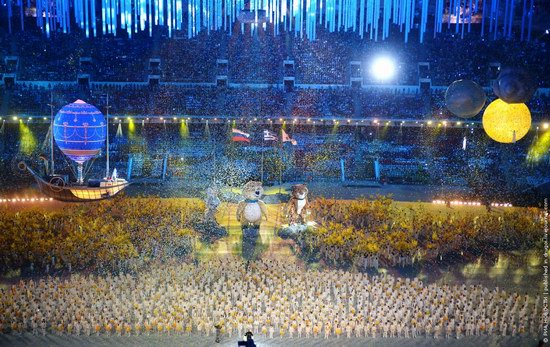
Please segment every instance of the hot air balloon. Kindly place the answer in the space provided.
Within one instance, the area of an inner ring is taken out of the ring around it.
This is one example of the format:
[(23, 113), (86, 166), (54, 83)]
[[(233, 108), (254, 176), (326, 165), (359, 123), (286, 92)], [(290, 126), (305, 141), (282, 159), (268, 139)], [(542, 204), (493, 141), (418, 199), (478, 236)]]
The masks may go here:
[[(54, 118), (52, 104), (52, 136), (50, 146), (50, 153), (51, 169), (46, 177), (39, 176), (23, 162), (19, 162), (19, 167), (22, 171), (27, 170), (34, 176), (42, 193), (60, 201), (80, 202), (106, 199), (115, 195), (129, 185), (130, 183), (124, 179), (116, 177), (116, 168), (109, 178), (109, 150), (107, 145), (106, 177), (102, 179), (90, 179), (84, 185), (83, 169), (84, 163), (98, 155), (108, 141), (108, 112), (106, 120), (102, 113), (95, 106), (88, 104), (81, 100), (76, 101), (61, 108)], [(54, 140), (60, 150), (66, 156), (77, 164), (77, 180), (76, 184), (69, 183), (68, 177), (54, 173), (54, 149), (53, 144)]]
[(104, 116), (95, 106), (88, 104), (81, 100), (78, 100), (73, 103), (67, 105), (60, 109), (55, 117), (53, 129), (53, 133), (55, 141), (60, 150), (69, 158), (77, 163), (78, 167), (78, 173), (77, 182), (83, 184), (83, 164), (98, 154), (104, 146), (106, 139), (106, 122)]

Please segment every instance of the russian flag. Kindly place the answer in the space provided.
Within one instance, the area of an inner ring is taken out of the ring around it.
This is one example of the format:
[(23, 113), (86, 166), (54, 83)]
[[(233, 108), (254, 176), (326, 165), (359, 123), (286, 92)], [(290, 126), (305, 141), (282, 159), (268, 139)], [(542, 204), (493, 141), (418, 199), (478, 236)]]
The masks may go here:
[(250, 134), (244, 132), (234, 128), (232, 130), (233, 137), (232, 135), (232, 141), (237, 142), (245, 142), (250, 143), (250, 138), (249, 140)]

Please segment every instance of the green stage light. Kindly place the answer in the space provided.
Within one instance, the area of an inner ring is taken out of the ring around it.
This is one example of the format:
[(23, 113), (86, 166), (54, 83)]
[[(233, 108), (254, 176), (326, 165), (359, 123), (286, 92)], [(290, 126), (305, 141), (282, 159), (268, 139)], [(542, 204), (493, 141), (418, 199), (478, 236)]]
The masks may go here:
[(185, 139), (189, 138), (189, 129), (187, 121), (182, 121), (180, 124), (180, 134), (181, 138)]
[(37, 141), (34, 135), (30, 129), (28, 125), (27, 125), (21, 120), (19, 120), (20, 152), (26, 155), (31, 155), (37, 146)]

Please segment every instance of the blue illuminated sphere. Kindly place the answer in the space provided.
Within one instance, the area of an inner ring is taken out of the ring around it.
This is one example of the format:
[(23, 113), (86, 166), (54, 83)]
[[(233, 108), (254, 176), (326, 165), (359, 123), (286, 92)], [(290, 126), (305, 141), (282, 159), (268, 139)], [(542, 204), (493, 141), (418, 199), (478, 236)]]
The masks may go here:
[(65, 155), (77, 163), (81, 164), (95, 156), (99, 153), (105, 144), (106, 138), (106, 122), (104, 116), (95, 106), (88, 104), (81, 100), (78, 100), (73, 103), (64, 106), (56, 115), (54, 120), (53, 133), (56, 144)]

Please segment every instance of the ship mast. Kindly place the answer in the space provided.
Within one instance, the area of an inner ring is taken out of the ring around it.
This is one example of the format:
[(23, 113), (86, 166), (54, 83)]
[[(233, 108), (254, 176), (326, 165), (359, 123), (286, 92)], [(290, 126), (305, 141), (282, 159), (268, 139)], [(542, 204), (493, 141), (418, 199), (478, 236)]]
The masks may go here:
[(50, 104), (49, 104), (51, 112), (50, 117), (50, 157), (51, 167), (49, 175), (53, 176), (55, 174), (54, 163), (54, 121), (53, 106), (54, 108), (53, 101), (53, 91), (51, 91), (51, 93)]
[(106, 116), (107, 127), (106, 130), (106, 175), (105, 179), (109, 177), (110, 166), (109, 149), (109, 107), (110, 109), (109, 102), (109, 94), (107, 94)]

